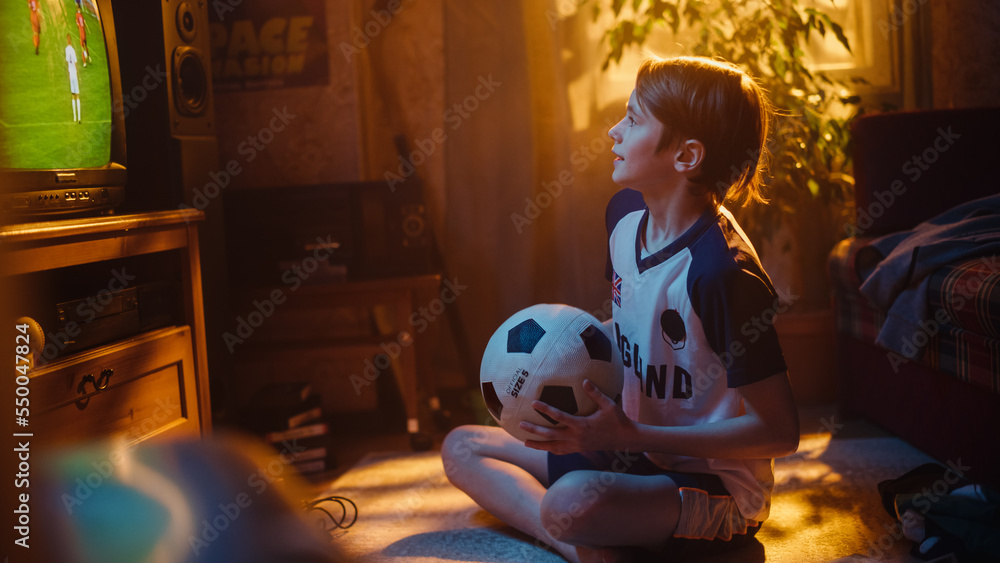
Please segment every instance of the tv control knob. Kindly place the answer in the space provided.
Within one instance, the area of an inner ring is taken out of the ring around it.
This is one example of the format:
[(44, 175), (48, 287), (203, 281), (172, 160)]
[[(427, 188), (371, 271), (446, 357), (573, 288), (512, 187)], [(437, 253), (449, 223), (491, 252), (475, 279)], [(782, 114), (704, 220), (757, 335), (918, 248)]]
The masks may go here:
[(15, 322), (15, 326), (27, 326), (22, 339), (19, 342), (27, 341), (29, 353), (25, 355), (29, 360), (28, 369), (32, 369), (37, 363), (45, 346), (45, 334), (40, 324), (34, 319), (30, 317), (20, 317)]

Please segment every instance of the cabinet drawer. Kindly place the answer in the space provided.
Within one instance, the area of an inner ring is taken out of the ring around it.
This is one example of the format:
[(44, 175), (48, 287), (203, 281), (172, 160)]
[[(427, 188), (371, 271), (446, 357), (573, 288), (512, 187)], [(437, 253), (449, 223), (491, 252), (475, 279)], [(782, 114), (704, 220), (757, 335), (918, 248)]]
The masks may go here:
[(114, 344), (76, 355), (38, 370), (31, 377), (31, 395), (38, 426), (35, 435), (38, 439), (53, 444), (65, 444), (112, 437), (121, 438), (130, 443), (161, 435), (172, 437), (200, 432), (190, 328), (176, 327), (147, 333), (129, 341)]

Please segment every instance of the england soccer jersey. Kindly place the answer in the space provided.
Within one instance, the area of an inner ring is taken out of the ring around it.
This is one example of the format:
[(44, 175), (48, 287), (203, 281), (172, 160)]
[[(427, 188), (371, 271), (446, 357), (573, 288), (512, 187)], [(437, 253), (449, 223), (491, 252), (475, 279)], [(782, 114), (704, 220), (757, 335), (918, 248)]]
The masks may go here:
[[(711, 208), (686, 232), (667, 246), (646, 256), (641, 237), (649, 216), (639, 193), (628, 189), (617, 192), (609, 204), (606, 216), (609, 236), (609, 279), (612, 283), (614, 335), (624, 368), (623, 409), (630, 418), (641, 423), (662, 426), (689, 426), (737, 417), (745, 413), (739, 387), (787, 370), (774, 328), (769, 323), (778, 304), (775, 292), (747, 238), (727, 210)], [(759, 523), (767, 518), (773, 486), (773, 460), (703, 459), (659, 453), (647, 453), (652, 462), (674, 471), (717, 474), (746, 518)]]

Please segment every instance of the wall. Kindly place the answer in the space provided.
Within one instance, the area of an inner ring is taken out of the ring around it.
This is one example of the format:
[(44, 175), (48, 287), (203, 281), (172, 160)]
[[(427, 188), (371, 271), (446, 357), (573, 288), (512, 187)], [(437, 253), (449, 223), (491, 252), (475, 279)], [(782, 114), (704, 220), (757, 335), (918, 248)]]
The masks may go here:
[(933, 105), (937, 108), (950, 108), (1000, 106), (1000, 4), (994, 0), (948, 0), (929, 3), (932, 13), (932, 41)]
[[(325, 15), (329, 56), (329, 80), (327, 85), (247, 91), (216, 92), (215, 102), (220, 160), (223, 164), (236, 162), (240, 173), (234, 175), (230, 189), (235, 188), (314, 184), (357, 180), (360, 175), (359, 104), (355, 65), (350, 63), (342, 53), (339, 38), (349, 38), (352, 24), (351, 6), (345, 2), (325, 0)], [(248, 2), (238, 4), (223, 17), (230, 19), (245, 17)], [(284, 116), (280, 123), (274, 122), (281, 130), (268, 131), (276, 114)]]
[[(417, 174), (425, 184), (434, 209), (443, 208), (443, 202), (433, 194), (443, 192), (445, 152), (425, 143), (443, 125), (444, 101), (443, 14), (441, 0), (364, 0), (353, 2), (326, 0), (327, 49), (329, 58), (329, 85), (236, 92), (216, 92), (216, 107), (222, 163), (237, 160), (245, 171), (234, 180), (233, 187), (256, 187), (315, 184), (364, 180), (387, 181), (388, 190), (394, 174), (405, 179)], [(296, 117), (250, 160), (248, 140), (270, 124), (275, 112), (285, 110)], [(404, 160), (417, 163), (412, 173), (402, 161), (395, 140), (400, 135), (407, 147)], [(239, 5), (226, 18), (240, 18)], [(422, 145), (421, 155), (412, 154)]]
[[(361, 147), (360, 174), (366, 180), (385, 181), (389, 190), (399, 187), (398, 181), (416, 176), (425, 186), (425, 195), (430, 201), (435, 217), (440, 217), (445, 203), (437, 194), (443, 194), (445, 160), (438, 131), (444, 128), (445, 61), (444, 56), (444, 25), (442, 0), (363, 0), (353, 13), (352, 42), (359, 28), (372, 38), (370, 43), (358, 52), (352, 63), (355, 68), (359, 97)], [(396, 147), (396, 136), (402, 137), (404, 147)]]

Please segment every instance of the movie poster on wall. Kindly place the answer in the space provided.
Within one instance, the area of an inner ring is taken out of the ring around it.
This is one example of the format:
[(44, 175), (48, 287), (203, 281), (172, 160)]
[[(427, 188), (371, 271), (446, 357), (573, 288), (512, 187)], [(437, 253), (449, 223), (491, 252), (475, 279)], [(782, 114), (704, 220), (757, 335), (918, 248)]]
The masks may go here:
[(213, 87), (216, 92), (224, 92), (323, 86), (329, 83), (329, 68), (325, 11), (325, 0), (215, 0), (209, 4), (213, 71)]

